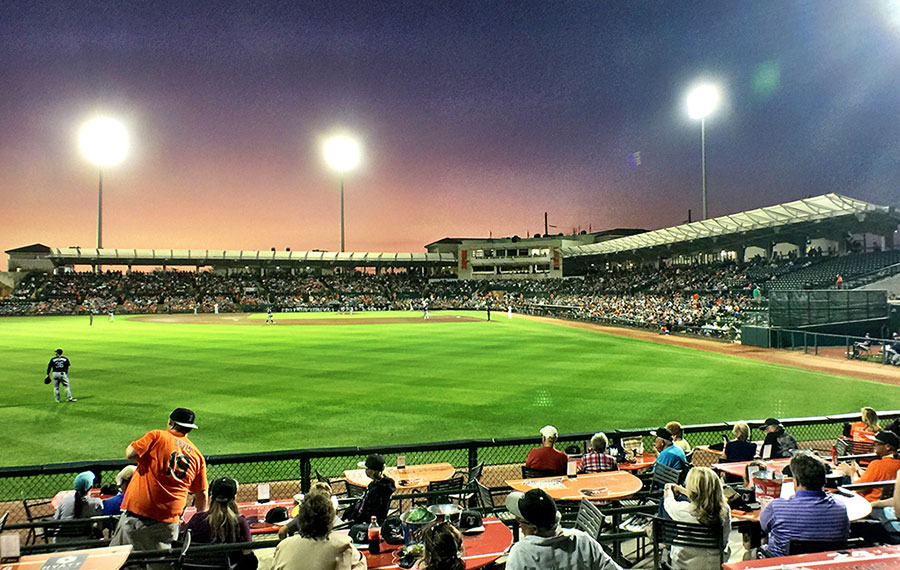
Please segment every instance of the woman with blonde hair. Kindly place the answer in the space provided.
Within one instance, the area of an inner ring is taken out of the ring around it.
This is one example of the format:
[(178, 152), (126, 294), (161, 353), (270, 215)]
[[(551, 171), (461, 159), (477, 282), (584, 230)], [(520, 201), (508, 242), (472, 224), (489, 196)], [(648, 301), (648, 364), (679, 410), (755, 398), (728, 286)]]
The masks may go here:
[(734, 440), (728, 441), (724, 447), (725, 458), (726, 462), (751, 461), (756, 455), (757, 445), (749, 441), (750, 429), (748, 424), (743, 421), (739, 421), (734, 425), (733, 430)]
[[(222, 477), (211, 482), (209, 489), (210, 501), (207, 511), (195, 513), (187, 523), (186, 528), (191, 534), (192, 543), (203, 544), (251, 543), (250, 525), (243, 516), (239, 515), (235, 498), (237, 493), (238, 485), (234, 478)], [(243, 551), (226, 552), (228, 566), (236, 570), (252, 570), (257, 568), (258, 560), (252, 551)]]
[(863, 407), (861, 410), (861, 421), (850, 424), (850, 440), (857, 442), (871, 442), (877, 432), (881, 430), (878, 421), (877, 411), (870, 407)]
[[(721, 480), (711, 469), (704, 467), (694, 467), (687, 475), (684, 487), (672, 484), (667, 484), (664, 491), (664, 510), (674, 521), (706, 525), (721, 529), (725, 551), (725, 560), (729, 555), (728, 539), (731, 529), (730, 509), (725, 498)], [(688, 570), (719, 569), (719, 553), (707, 549), (673, 546), (669, 553), (670, 565), (677, 570)], [(676, 499), (676, 493), (686, 496), (689, 501), (680, 501)]]
[(417, 564), (417, 568), (421, 570), (465, 570), (465, 563), (462, 558), (462, 535), (460, 531), (446, 520), (428, 526), (422, 531), (423, 557)]

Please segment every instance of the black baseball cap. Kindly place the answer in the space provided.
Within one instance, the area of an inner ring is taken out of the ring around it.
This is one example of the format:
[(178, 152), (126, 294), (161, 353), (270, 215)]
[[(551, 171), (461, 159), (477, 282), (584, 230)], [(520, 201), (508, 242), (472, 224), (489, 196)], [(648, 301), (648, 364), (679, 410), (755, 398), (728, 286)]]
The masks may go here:
[(661, 427), (656, 430), (649, 433), (654, 436), (661, 439), (668, 441), (673, 441), (672, 433), (666, 427)]
[(385, 461), (383, 457), (379, 454), (369, 454), (364, 462), (358, 462), (358, 466), (368, 469), (379, 472), (383, 471), (385, 467)]
[(222, 502), (228, 502), (234, 499), (236, 495), (238, 486), (237, 482), (233, 479), (228, 477), (222, 477), (214, 480), (210, 485), (210, 494), (213, 499)]
[(177, 425), (180, 426), (192, 429), (198, 429), (198, 426), (194, 423), (195, 419), (195, 415), (192, 410), (185, 408), (176, 408), (170, 415), (170, 420)]
[(288, 524), (291, 519), (289, 515), (288, 510), (284, 507), (274, 507), (267, 512), (265, 516), (265, 522), (271, 525), (283, 526)]
[(874, 440), (893, 447), (895, 450), (900, 448), (900, 437), (892, 431), (885, 430), (881, 430), (874, 436)]
[(557, 510), (555, 502), (543, 489), (532, 489), (526, 493), (512, 492), (506, 498), (505, 505), (509, 511), (518, 517), (541, 529), (551, 529), (557, 524)]
[(62, 354), (63, 352), (64, 351), (60, 348), (56, 349), (55, 353), (58, 354)]
[(774, 418), (767, 418), (759, 429), (764, 430), (768, 428), (768, 427), (777, 426), (781, 425), (781, 423), (778, 419)]

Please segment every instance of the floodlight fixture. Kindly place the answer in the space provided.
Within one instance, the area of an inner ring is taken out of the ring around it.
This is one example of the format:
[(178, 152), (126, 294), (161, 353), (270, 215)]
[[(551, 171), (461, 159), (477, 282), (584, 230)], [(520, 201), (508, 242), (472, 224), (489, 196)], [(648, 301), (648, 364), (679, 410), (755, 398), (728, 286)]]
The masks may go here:
[(705, 131), (705, 119), (718, 106), (720, 99), (720, 92), (717, 86), (710, 84), (702, 84), (691, 90), (687, 97), (688, 114), (693, 119), (701, 119), (701, 145), (702, 211), (702, 217), (705, 221), (708, 217), (706, 174)]
[(356, 140), (348, 136), (340, 135), (331, 138), (325, 142), (324, 149), (325, 158), (329, 165), (340, 173), (340, 251), (345, 252), (344, 211), (344, 173), (354, 168), (359, 164), (361, 157), (360, 147)]
[(122, 123), (114, 119), (106, 117), (97, 117), (84, 124), (80, 130), (78, 138), (79, 146), (84, 156), (91, 162), (97, 166), (99, 171), (97, 223), (97, 249), (102, 248), (102, 176), (104, 167), (113, 166), (120, 163), (125, 157), (129, 149), (129, 139), (127, 131)]

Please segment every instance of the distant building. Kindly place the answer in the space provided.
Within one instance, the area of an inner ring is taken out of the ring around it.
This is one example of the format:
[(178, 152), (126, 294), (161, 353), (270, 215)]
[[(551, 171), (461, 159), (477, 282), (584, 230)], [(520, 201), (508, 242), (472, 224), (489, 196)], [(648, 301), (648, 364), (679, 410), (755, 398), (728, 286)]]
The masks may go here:
[(459, 279), (533, 279), (558, 278), (569, 274), (564, 268), (562, 249), (576, 246), (589, 245), (646, 232), (642, 229), (620, 228), (606, 231), (566, 235), (562, 234), (521, 238), (517, 236), (500, 238), (455, 238), (447, 237), (424, 246), (428, 253), (450, 253), (457, 259), (456, 274)]

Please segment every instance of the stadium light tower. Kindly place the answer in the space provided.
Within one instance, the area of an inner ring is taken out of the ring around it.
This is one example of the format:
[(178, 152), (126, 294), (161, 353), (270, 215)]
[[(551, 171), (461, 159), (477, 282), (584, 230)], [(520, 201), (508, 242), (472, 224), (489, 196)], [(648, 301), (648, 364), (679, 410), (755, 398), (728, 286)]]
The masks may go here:
[(360, 161), (361, 154), (358, 143), (352, 138), (345, 136), (337, 136), (328, 140), (325, 144), (324, 151), (326, 160), (330, 166), (340, 173), (340, 220), (341, 230), (340, 251), (345, 252), (344, 225), (344, 173), (356, 167)]
[(104, 167), (113, 166), (119, 163), (124, 159), (129, 147), (129, 138), (124, 126), (116, 120), (104, 117), (91, 119), (81, 127), (79, 134), (79, 145), (83, 155), (99, 169), (97, 220), (97, 249), (102, 248), (102, 175)]
[(705, 135), (705, 119), (718, 105), (720, 98), (720, 93), (718, 87), (709, 84), (705, 84), (696, 87), (688, 94), (687, 101), (688, 113), (691, 119), (701, 119), (701, 159), (702, 181), (702, 215), (704, 220), (708, 218), (706, 178)]

